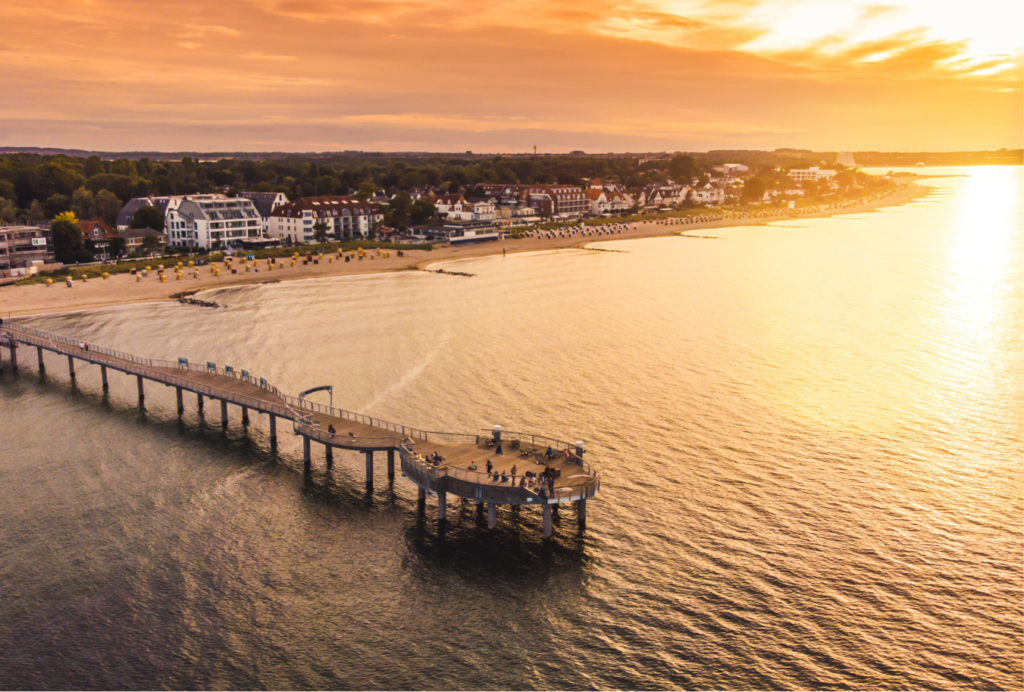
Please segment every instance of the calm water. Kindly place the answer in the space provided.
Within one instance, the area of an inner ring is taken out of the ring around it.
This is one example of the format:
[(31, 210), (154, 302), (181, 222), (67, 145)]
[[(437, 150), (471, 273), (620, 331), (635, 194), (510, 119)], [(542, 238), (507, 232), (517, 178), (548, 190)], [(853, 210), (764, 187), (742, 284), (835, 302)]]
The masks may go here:
[(714, 231), (721, 239), (668, 238), (604, 244), (617, 253), (566, 252), (458, 262), (476, 278), (405, 274), (239, 288), (217, 293), (228, 309), (153, 305), (31, 320), (33, 324), (151, 357), (214, 360), (262, 374), (288, 392), (333, 383), (335, 404), (428, 429), (471, 431), (491, 423), (583, 440), (603, 474), (603, 493), (590, 506), (587, 534), (578, 538), (574, 512), (562, 512), (552, 545), (541, 545), (539, 513), (502, 510), (493, 536), (481, 529), (473, 506), (456, 504), (444, 540), (436, 536), (433, 501), (424, 520), (416, 517), (414, 486), (400, 477), (364, 496), (360, 457), (345, 453), (326, 479), (320, 449), (313, 488), (301, 488), (301, 446), (288, 437), (277, 458), (267, 452), (265, 418), (220, 433), (216, 406), (199, 419), (192, 399), (182, 423), (175, 418), (173, 391), (149, 386), (145, 413), (135, 407), (134, 380), (114, 374), (109, 399), (100, 393), (98, 368), (80, 367), (76, 388), (55, 356), (41, 380), (26, 348), (20, 376), (4, 375), (0, 390), (0, 584), (0, 687), (145, 688), (1021, 688), (1022, 682), (1022, 517), (1024, 270), (1022, 168), (976, 168), (959, 177), (932, 179), (926, 200), (876, 213)]

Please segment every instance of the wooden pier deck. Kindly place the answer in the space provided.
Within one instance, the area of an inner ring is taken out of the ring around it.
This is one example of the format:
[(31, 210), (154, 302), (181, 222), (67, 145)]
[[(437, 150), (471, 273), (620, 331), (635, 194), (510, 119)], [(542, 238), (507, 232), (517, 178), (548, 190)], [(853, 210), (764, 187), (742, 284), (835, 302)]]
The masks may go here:
[[(140, 405), (144, 405), (146, 380), (176, 388), (178, 414), (185, 412), (184, 392), (195, 394), (201, 410), (206, 399), (220, 402), (222, 427), (228, 428), (229, 403), (240, 407), (243, 422), (247, 423), (250, 411), (269, 415), (271, 445), (276, 447), (278, 418), (292, 422), (293, 433), (303, 438), (304, 476), (308, 482), (312, 465), (311, 446), (314, 442), (324, 445), (329, 472), (333, 465), (333, 449), (357, 450), (365, 454), (367, 486), (373, 486), (374, 452), (386, 452), (388, 477), (393, 478), (396, 452), (400, 458), (402, 474), (418, 486), (421, 508), (428, 494), (436, 494), (439, 522), (446, 521), (446, 494), (474, 499), (479, 504), (488, 503), (488, 526), (494, 529), (497, 504), (537, 505), (542, 508), (544, 538), (551, 535), (551, 509), (563, 503), (576, 503), (581, 531), (585, 526), (586, 500), (595, 496), (601, 485), (597, 474), (583, 458), (582, 443), (573, 444), (539, 435), (495, 430), (472, 433), (450, 433), (426, 431), (329, 406), (285, 394), (263, 379), (242, 370), (209, 362), (196, 364), (180, 358), (177, 363), (139, 357), (22, 325), (6, 324), (0, 326), (0, 346), (9, 347), (12, 370), (18, 368), (18, 350), (35, 346), (40, 371), (44, 370), (43, 351), (67, 357), (70, 378), (74, 379), (76, 361), (100, 366), (104, 391), (108, 385), (108, 369), (136, 377)], [(544, 473), (544, 482), (525, 476), (529, 471), (537, 477)], [(444, 459), (438, 462), (428, 460), (434, 453)], [(490, 474), (486, 471), (488, 460), (492, 466)]]

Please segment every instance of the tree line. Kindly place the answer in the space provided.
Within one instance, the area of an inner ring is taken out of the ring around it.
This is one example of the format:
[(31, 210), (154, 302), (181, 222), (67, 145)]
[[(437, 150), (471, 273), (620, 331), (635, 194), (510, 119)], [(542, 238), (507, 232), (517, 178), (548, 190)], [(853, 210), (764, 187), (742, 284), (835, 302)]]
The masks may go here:
[(294, 156), (273, 160), (225, 159), (205, 162), (186, 155), (179, 161), (158, 161), (147, 158), (103, 160), (98, 156), (81, 157), (19, 153), (0, 155), (0, 224), (47, 222), (65, 211), (72, 211), (78, 219), (100, 218), (112, 224), (121, 206), (132, 197), (210, 193), (218, 190), (282, 192), (292, 199), (306, 196), (355, 194), (359, 192), (383, 190), (390, 195), (428, 185), (442, 192), (451, 192), (480, 183), (579, 184), (583, 178), (600, 178), (633, 187), (700, 174), (710, 169), (714, 161), (699, 161), (688, 155), (677, 155), (670, 160), (641, 163), (634, 157), (543, 156), (539, 157), (507, 157), (503, 156), (462, 158), (445, 155), (377, 155), (341, 154), (325, 156)]

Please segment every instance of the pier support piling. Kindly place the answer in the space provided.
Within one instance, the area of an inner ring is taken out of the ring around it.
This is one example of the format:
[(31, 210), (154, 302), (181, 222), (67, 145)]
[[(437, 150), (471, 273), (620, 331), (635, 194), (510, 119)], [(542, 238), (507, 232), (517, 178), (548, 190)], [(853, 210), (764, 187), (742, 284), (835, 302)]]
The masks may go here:
[(303, 435), (304, 472), (303, 470), (304, 482), (308, 482), (311, 475), (311, 439), (307, 436)]
[(75, 378), (74, 359), (72, 355), (68, 355), (69, 373), (70, 379), (74, 380)]
[(328, 474), (332, 470), (333, 464), (333, 447), (329, 445), (325, 444), (325, 452)]
[(586, 507), (587, 501), (585, 498), (577, 501), (577, 512), (578, 522), (580, 533), (586, 528)]
[(438, 505), (438, 520), (439, 524), (443, 524), (447, 522), (446, 515), (447, 504), (446, 499), (446, 491), (442, 488), (437, 489)]
[(270, 436), (270, 442), (272, 449), (276, 448), (277, 442), (276, 417), (273, 413), (269, 414)]
[(496, 509), (497, 505), (493, 502), (488, 502), (488, 529), (492, 530), (496, 528)]
[(138, 374), (137, 378), (137, 382), (138, 396), (140, 407), (144, 402), (144, 381), (142, 376)]
[(242, 413), (241, 419), (243, 426), (248, 426), (249, 422), (248, 407), (243, 406), (241, 407)]
[(37, 347), (38, 369), (40, 373), (45, 372), (45, 365), (44, 360), (43, 351), (42, 347)]
[(387, 473), (389, 480), (393, 480), (395, 473), (395, 452), (392, 448), (387, 451)]
[(17, 372), (17, 343), (12, 340), (10, 344), (11, 367), (13, 372)]
[(425, 512), (426, 491), (423, 487), (418, 487), (418, 491), (417, 510), (418, 514), (422, 516)]
[(228, 404), (226, 400), (221, 400), (221, 424), (223, 429), (226, 430), (228, 427)]
[(372, 486), (373, 482), (373, 451), (365, 451), (366, 467), (366, 486)]
[(199, 413), (202, 415), (204, 402), (204, 398), (202, 394), (197, 394), (197, 408)]
[(101, 374), (102, 388), (104, 392), (107, 392), (109, 389), (107, 373), (107, 367), (101, 364)]
[(543, 504), (542, 538), (549, 539), (552, 532), (552, 508), (550, 504)]
[(179, 416), (183, 415), (184, 411), (183, 391), (181, 387), (176, 387), (177, 408)]

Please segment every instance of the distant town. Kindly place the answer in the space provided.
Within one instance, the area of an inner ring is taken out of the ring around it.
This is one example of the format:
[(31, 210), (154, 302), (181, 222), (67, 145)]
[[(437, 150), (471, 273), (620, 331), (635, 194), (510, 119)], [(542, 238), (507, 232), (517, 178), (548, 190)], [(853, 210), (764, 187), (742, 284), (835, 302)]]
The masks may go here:
[[(547, 224), (728, 206), (790, 206), (826, 203), (886, 186), (888, 181), (861, 173), (859, 155), (844, 153), (821, 155), (799, 149), (770, 152), (738, 152), (590, 156), (578, 151), (564, 156), (394, 155), (340, 154), (328, 158), (294, 155), (263, 160), (224, 158), (204, 160), (187, 155), (176, 161), (23, 152), (0, 155), (0, 279), (13, 279), (63, 265), (192, 252), (229, 252), (346, 240), (451, 243), (485, 242)], [(720, 160), (723, 154), (739, 154), (744, 160)]]

